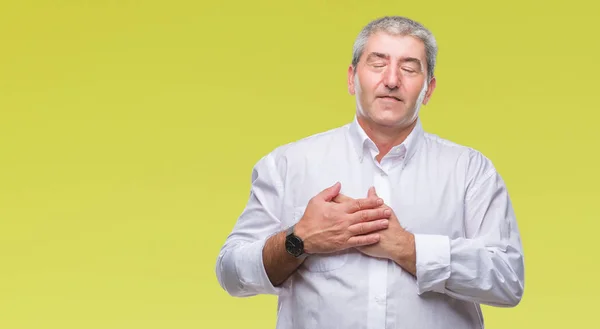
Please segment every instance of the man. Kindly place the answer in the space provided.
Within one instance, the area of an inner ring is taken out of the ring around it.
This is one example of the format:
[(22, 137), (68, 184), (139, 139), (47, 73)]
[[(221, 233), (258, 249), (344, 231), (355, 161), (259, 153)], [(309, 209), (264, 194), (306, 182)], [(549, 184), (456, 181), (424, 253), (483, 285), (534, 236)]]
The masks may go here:
[(513, 208), (503, 181), (490, 160), (477, 151), (424, 132), (418, 115), (420, 106), (428, 102), (436, 86), (434, 72), (437, 48), (433, 35), (419, 23), (403, 17), (384, 17), (368, 24), (356, 38), (352, 63), (348, 70), (348, 90), (357, 100), (355, 119), (349, 124), (277, 148), (258, 161), (253, 171), (250, 199), (219, 254), (216, 270), (220, 285), (231, 295), (239, 297), (275, 293), (279, 298), (277, 329), (353, 328), (357, 329), (408, 328), (484, 328), (480, 304), (508, 307), (517, 306), (524, 291), (524, 264), (522, 246)]

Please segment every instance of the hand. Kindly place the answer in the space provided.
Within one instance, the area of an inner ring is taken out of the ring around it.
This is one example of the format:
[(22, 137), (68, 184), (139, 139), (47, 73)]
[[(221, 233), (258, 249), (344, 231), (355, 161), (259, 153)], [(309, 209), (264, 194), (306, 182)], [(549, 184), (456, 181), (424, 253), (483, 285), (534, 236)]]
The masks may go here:
[(295, 234), (303, 240), (305, 252), (309, 254), (322, 253), (330, 253), (353, 247), (369, 245), (379, 242), (380, 235), (374, 232), (387, 228), (388, 220), (392, 213), (390, 209), (382, 208), (383, 200), (374, 195), (364, 199), (349, 199), (338, 202), (331, 202), (339, 193), (342, 185), (338, 182), (311, 198), (302, 217), (295, 227)]
[[(414, 235), (406, 230), (401, 226), (399, 221), (392, 209), (388, 205), (383, 205), (379, 207), (391, 211), (388, 228), (379, 232), (380, 238), (379, 243), (357, 247), (358, 250), (364, 254), (372, 257), (383, 258), (392, 260), (412, 274), (416, 276), (416, 256), (414, 240)], [(340, 194), (333, 200), (336, 202), (351, 202), (351, 198)], [(374, 187), (371, 187), (368, 192), (368, 199), (374, 198), (378, 198)]]

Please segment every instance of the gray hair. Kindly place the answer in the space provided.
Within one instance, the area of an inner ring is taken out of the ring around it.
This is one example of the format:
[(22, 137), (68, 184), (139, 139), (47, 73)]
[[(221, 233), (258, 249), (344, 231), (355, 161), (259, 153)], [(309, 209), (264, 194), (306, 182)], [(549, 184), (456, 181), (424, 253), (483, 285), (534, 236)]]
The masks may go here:
[(352, 67), (355, 69), (363, 53), (369, 37), (377, 32), (384, 32), (391, 35), (399, 35), (412, 36), (418, 38), (423, 42), (425, 47), (428, 77), (427, 81), (430, 82), (434, 75), (437, 52), (437, 44), (433, 35), (429, 30), (419, 23), (406, 17), (396, 16), (386, 16), (370, 22), (361, 30), (354, 43), (353, 48)]

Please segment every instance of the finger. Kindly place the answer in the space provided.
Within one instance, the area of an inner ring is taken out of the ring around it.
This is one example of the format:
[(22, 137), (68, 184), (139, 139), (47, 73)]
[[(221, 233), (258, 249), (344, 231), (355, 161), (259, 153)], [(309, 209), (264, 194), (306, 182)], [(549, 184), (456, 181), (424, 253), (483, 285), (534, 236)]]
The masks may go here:
[(369, 187), (368, 193), (368, 197), (378, 197), (378, 194), (377, 196), (375, 188), (373, 185), (370, 189)]
[(351, 225), (363, 222), (367, 222), (382, 219), (389, 219), (391, 215), (391, 210), (387, 208), (377, 208), (375, 209), (369, 209), (360, 211), (353, 214), (350, 221)]
[(351, 201), (347, 203), (347, 207), (346, 209), (348, 213), (355, 213), (362, 210), (377, 208), (383, 205), (384, 203), (383, 199), (379, 198), (368, 198), (364, 199), (356, 199)]
[(389, 224), (389, 219), (382, 219), (378, 220), (371, 221), (358, 223), (348, 227), (349, 232), (355, 235), (363, 235), (387, 228)]
[(336, 197), (331, 201), (333, 201), (337, 203), (342, 203), (352, 201), (353, 199), (341, 193), (337, 194), (339, 195), (334, 196)]
[(336, 182), (335, 184), (325, 189), (318, 194), (319, 197), (323, 200), (328, 202), (338, 195), (341, 189), (341, 184), (340, 182)]
[(351, 237), (348, 241), (349, 248), (350, 247), (356, 247), (370, 245), (377, 243), (380, 239), (380, 235), (376, 233), (372, 233), (374, 234), (363, 235)]

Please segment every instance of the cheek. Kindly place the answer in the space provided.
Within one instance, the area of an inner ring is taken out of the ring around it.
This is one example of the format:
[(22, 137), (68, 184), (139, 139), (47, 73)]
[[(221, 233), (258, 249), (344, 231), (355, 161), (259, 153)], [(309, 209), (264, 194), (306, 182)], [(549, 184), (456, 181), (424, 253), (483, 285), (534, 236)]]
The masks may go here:
[(375, 89), (376, 91), (378, 81), (376, 77), (368, 76), (363, 76), (365, 77), (361, 77), (359, 88), (361, 92), (362, 95), (367, 97), (370, 98), (375, 94)]
[(415, 100), (417, 99), (426, 86), (423, 81), (415, 81), (408, 84), (407, 84), (406, 88), (410, 96)]

